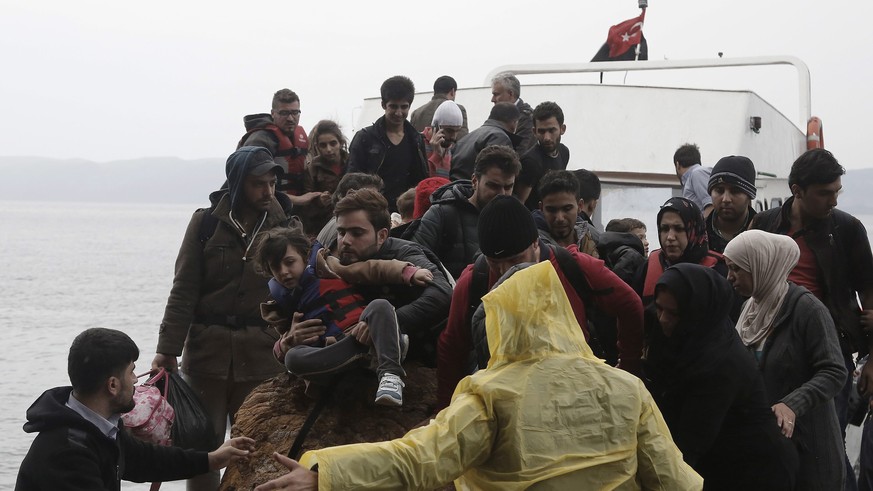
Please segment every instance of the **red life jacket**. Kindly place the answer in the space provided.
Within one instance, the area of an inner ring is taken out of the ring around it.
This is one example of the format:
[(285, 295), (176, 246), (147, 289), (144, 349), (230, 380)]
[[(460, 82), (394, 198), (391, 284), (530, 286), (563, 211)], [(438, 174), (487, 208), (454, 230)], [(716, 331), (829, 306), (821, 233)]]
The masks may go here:
[[(357, 323), (367, 304), (366, 299), (356, 290), (354, 286), (341, 279), (316, 278), (318, 285), (318, 296), (311, 298), (309, 294), (304, 296), (299, 307), (300, 311), (304, 312), (306, 319), (313, 318), (322, 318), (330, 331), (331, 322), (343, 332)], [(322, 316), (325, 312), (329, 312), (329, 320)], [(326, 335), (334, 335), (337, 333), (329, 333)]]
[[(644, 300), (653, 297), (655, 292), (655, 286), (657, 282), (664, 270), (660, 260), (661, 249), (654, 251), (649, 255), (645, 281), (642, 297)], [(715, 251), (709, 251), (698, 264), (711, 268), (716, 266), (723, 256), (719, 253)]]
[(277, 186), (277, 190), (281, 190), (293, 195), (302, 195), (304, 190), (304, 176), (305, 160), (309, 147), (309, 141), (305, 131), (298, 124), (295, 128), (293, 141), (286, 136), (279, 127), (272, 123), (248, 130), (239, 141), (237, 148), (242, 147), (249, 135), (257, 131), (271, 131), (277, 139), (278, 150), (273, 157), (283, 157), (286, 162), (285, 174)]

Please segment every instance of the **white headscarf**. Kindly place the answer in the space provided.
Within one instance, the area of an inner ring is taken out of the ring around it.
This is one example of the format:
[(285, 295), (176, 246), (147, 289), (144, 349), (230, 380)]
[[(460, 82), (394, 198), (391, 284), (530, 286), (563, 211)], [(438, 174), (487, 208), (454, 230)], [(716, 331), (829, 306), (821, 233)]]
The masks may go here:
[(800, 255), (799, 247), (793, 239), (784, 235), (773, 234), (759, 230), (751, 230), (741, 233), (729, 242), (724, 251), (724, 255), (743, 270), (751, 273), (753, 284), (752, 297), (745, 303), (736, 327), (745, 346), (757, 346), (769, 336), (774, 320), (780, 309), (787, 293), (789, 285), (787, 281), (788, 275), (798, 262)]

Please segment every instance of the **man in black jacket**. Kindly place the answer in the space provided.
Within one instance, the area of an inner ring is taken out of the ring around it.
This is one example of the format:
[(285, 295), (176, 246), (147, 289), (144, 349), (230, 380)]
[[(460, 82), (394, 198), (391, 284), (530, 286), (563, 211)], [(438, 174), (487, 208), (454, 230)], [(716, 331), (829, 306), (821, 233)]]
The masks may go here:
[(71, 346), (68, 361), (68, 372), (73, 387), (58, 387), (46, 391), (27, 411), (28, 422), (24, 426), (25, 432), (38, 434), (20, 467), (15, 489), (19, 491), (32, 490), (120, 490), (120, 479), (139, 482), (178, 480), (225, 467), (231, 462), (248, 455), (254, 446), (254, 441), (245, 437), (233, 438), (211, 453), (159, 446), (137, 440), (126, 431), (120, 420), (121, 414), (134, 408), (135, 362), (139, 354), (138, 348), (126, 334), (112, 329), (92, 328), (78, 335)]
[(381, 87), (381, 103), (385, 113), (372, 125), (362, 129), (355, 134), (349, 147), (349, 154), (348, 172), (360, 172), (379, 175), (384, 180), (384, 194), (389, 204), (390, 211), (396, 211), (396, 198), (410, 188), (414, 187), (423, 179), (427, 177), (427, 163), (424, 141), (421, 135), (407, 119), (411, 103), (413, 102), (415, 89), (411, 80), (403, 76), (395, 76), (386, 80)]
[[(453, 283), (435, 255), (418, 244), (389, 236), (390, 220), (385, 197), (377, 191), (370, 189), (361, 189), (347, 195), (336, 204), (335, 213), (337, 220), (337, 241), (336, 254), (344, 265), (372, 259), (396, 259), (432, 271), (434, 279), (427, 286), (421, 287), (398, 284), (359, 285), (358, 289), (368, 301), (380, 298), (386, 299), (395, 307), (399, 329), (411, 339), (407, 359), (416, 359), (427, 364), (435, 363), (435, 348), (437, 336), (444, 326), (448, 313)], [(320, 318), (292, 323), (289, 333), (292, 345), (313, 343), (326, 330)], [(366, 345), (369, 336), (366, 328), (356, 330), (356, 338)]]
[(458, 278), (465, 267), (472, 262), (473, 258), (479, 247), (478, 234), (478, 219), (481, 209), (497, 196), (511, 194), (521, 166), (517, 154), (510, 147), (493, 145), (483, 149), (477, 156), (472, 181), (458, 180), (439, 189), (431, 196), (432, 205), (423, 216), (411, 240), (426, 247), (436, 254), (454, 278)]
[(482, 126), (472, 131), (456, 142), (452, 155), (450, 175), (451, 180), (471, 179), (474, 170), (476, 158), (480, 151), (489, 146), (496, 145), (508, 146), (516, 150), (522, 138), (514, 133), (519, 117), (519, 111), (515, 105), (507, 102), (495, 104), (490, 113), (488, 118)]
[[(826, 305), (834, 321), (848, 373), (844, 388), (834, 400), (838, 418), (844, 433), (848, 420), (848, 398), (852, 389), (854, 365), (853, 352), (863, 356), (873, 347), (873, 338), (870, 334), (873, 329), (873, 256), (865, 228), (858, 219), (849, 214), (836, 209), (838, 195), (842, 188), (841, 177), (846, 171), (829, 151), (822, 149), (806, 151), (793, 164), (788, 178), (792, 196), (783, 205), (757, 214), (748, 227), (791, 236), (798, 244), (801, 254), (797, 265), (788, 276), (789, 280), (808, 289)], [(858, 389), (864, 397), (873, 396), (873, 364), (868, 363), (863, 367), (858, 383)], [(854, 475), (847, 459), (847, 468), (849, 479)], [(862, 301), (859, 307), (857, 297)]]
[(533, 133), (536, 143), (525, 153), (521, 154), (521, 160), (522, 168), (514, 194), (532, 211), (538, 209), (540, 197), (538, 191), (540, 179), (548, 172), (554, 170), (566, 170), (570, 154), (568, 147), (561, 143), (561, 138), (566, 130), (563, 111), (556, 103), (547, 101), (539, 104), (533, 112)]

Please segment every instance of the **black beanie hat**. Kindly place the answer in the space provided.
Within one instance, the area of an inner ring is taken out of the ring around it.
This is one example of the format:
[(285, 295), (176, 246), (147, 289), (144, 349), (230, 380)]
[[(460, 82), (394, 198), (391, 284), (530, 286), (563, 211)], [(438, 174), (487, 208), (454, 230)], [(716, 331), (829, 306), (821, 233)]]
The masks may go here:
[(728, 156), (720, 159), (712, 169), (708, 187), (709, 193), (717, 185), (721, 183), (726, 183), (737, 187), (753, 199), (756, 197), (756, 185), (755, 187), (756, 173), (753, 162), (749, 158), (742, 156)]
[(479, 248), (485, 256), (495, 259), (510, 257), (519, 254), (529, 247), (538, 239), (538, 233), (536, 225), (530, 211), (514, 196), (499, 195), (484, 207), (479, 215), (478, 227)]

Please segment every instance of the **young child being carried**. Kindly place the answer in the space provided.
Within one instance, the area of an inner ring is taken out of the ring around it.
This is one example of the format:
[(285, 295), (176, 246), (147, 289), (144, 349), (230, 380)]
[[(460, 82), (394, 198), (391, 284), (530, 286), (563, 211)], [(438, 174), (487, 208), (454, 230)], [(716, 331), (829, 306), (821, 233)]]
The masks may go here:
[[(262, 317), (279, 331), (281, 337), (274, 346), (274, 354), (290, 372), (318, 385), (329, 385), (337, 374), (356, 366), (356, 362), (374, 358), (379, 382), (375, 402), (384, 405), (402, 405), (402, 377), (406, 375), (401, 365), (408, 346), (408, 336), (400, 333), (393, 306), (387, 300), (377, 299), (369, 303), (354, 289), (354, 284), (394, 284), (401, 283), (422, 286), (434, 278), (431, 272), (397, 260), (370, 260), (344, 266), (335, 258), (325, 255), (326, 251), (317, 241), (313, 246), (300, 228), (278, 228), (266, 233), (259, 246), (256, 256), (256, 267), (266, 276), (271, 276), (269, 287), (273, 300), (260, 305)], [(327, 329), (316, 343), (293, 346), (290, 328), (291, 322), (319, 318)]]

